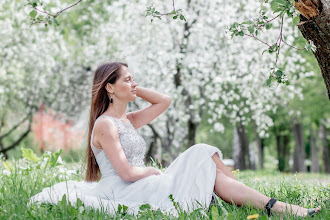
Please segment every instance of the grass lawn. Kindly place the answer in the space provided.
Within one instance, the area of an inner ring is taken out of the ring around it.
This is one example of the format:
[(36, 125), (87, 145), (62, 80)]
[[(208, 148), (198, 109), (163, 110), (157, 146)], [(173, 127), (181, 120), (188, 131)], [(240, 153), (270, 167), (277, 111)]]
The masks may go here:
[[(0, 219), (106, 219), (175, 219), (173, 216), (165, 214), (159, 211), (150, 210), (147, 206), (141, 208), (141, 212), (136, 216), (129, 215), (122, 209), (115, 215), (110, 215), (98, 210), (86, 209), (83, 204), (69, 204), (64, 201), (57, 204), (58, 205), (27, 206), (30, 196), (39, 192), (44, 188), (65, 180), (82, 180), (81, 167), (79, 163), (61, 164), (58, 160), (59, 154), (53, 153), (46, 153), (39, 158), (27, 150), (23, 154), (25, 158), (14, 161), (0, 161)], [(270, 197), (274, 197), (281, 201), (299, 205), (308, 208), (315, 207), (321, 205), (323, 210), (315, 216), (314, 219), (330, 219), (329, 202), (325, 203), (324, 200), (330, 199), (330, 176), (325, 174), (296, 174), (262, 170), (263, 171), (241, 171), (234, 174), (240, 181)], [(228, 204), (219, 199), (207, 209), (200, 209), (196, 210), (189, 215), (185, 213), (180, 213), (180, 219), (246, 219), (250, 215), (259, 214), (258, 219), (278, 219), (281, 217), (276, 215), (268, 218), (264, 212), (250, 207), (239, 207)], [(282, 219), (304, 219), (288, 215)]]

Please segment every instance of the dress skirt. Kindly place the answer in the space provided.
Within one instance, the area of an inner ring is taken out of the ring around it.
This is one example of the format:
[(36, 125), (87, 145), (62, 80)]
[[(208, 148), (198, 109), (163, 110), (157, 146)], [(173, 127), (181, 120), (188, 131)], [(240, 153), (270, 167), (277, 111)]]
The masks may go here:
[(69, 181), (57, 183), (51, 187), (44, 188), (41, 192), (31, 197), (30, 203), (37, 202), (37, 204), (46, 203), (55, 204), (62, 199), (63, 195), (66, 194), (66, 199), (75, 205), (78, 197), (86, 207), (90, 207), (96, 209), (100, 209), (111, 214), (115, 214), (119, 204), (124, 205), (128, 207), (127, 212), (134, 215), (138, 214), (140, 205), (149, 204), (153, 210), (159, 209), (164, 212), (178, 216), (178, 212), (169, 196), (172, 195), (173, 199), (180, 206), (182, 211), (189, 213), (198, 208), (207, 208), (210, 204), (214, 189), (216, 174), (216, 165), (211, 157), (216, 153), (222, 160), (222, 153), (218, 148), (205, 144), (196, 144), (179, 155), (161, 175), (152, 175), (134, 182), (126, 182), (118, 176), (110, 176), (103, 178), (98, 182), (89, 183), (84, 181)]

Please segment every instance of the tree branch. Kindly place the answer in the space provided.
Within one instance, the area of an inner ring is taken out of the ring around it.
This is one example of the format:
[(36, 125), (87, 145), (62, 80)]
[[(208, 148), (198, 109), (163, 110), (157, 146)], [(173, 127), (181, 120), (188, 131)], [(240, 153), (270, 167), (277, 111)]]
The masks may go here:
[(20, 138), (16, 140), (16, 141), (6, 148), (1, 149), (0, 152), (0, 153), (4, 153), (9, 150), (15, 147), (28, 135), (31, 130), (32, 118), (32, 114), (30, 114), (29, 124), (27, 130), (22, 134)]
[(53, 17), (54, 18), (58, 17), (60, 14), (69, 9), (79, 4), (82, 0), (78, 0), (77, 2), (61, 10), (54, 14), (55, 15), (48, 13), (50, 12), (43, 11), (35, 7), (33, 7), (36, 11), (46, 14), (49, 16)]
[(1, 140), (5, 137), (9, 135), (15, 130), (30, 117), (31, 113), (30, 111), (23, 120), (22, 120), (14, 126), (6, 133), (0, 136), (0, 140)]
[(266, 45), (269, 47), (271, 47), (269, 44), (257, 38), (253, 35), (247, 34), (244, 33), (244, 35), (251, 37), (252, 37), (257, 40)]

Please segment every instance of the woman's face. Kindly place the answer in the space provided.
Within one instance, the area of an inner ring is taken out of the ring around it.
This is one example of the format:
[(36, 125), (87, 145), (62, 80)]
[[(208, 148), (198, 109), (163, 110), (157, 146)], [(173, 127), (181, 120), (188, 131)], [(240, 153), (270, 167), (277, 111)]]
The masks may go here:
[(130, 102), (135, 100), (136, 98), (136, 88), (137, 84), (134, 80), (132, 75), (126, 66), (122, 66), (120, 69), (121, 75), (117, 80), (115, 84), (112, 85), (113, 89), (113, 93), (114, 99), (122, 100), (125, 101)]

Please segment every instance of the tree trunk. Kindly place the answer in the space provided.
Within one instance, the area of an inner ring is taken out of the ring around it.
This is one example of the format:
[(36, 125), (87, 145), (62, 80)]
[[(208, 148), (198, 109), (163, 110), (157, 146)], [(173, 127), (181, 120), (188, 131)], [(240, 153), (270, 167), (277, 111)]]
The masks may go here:
[(233, 157), (235, 164), (235, 169), (245, 170), (246, 168), (245, 163), (246, 165), (245, 160), (244, 153), (242, 147), (240, 143), (240, 140), (238, 132), (238, 128), (236, 127), (234, 127), (233, 136)]
[(188, 122), (188, 148), (194, 145), (195, 143), (196, 132), (197, 130), (198, 125), (190, 120)]
[(330, 56), (330, 0), (295, 0), (295, 6), (300, 13), (300, 20), (301, 22), (297, 25), (302, 34), (304, 38), (313, 42), (316, 47), (316, 51), (313, 52), (317, 60), (322, 73), (323, 78), (326, 86), (329, 99), (330, 99), (330, 62), (329, 64)]
[(288, 135), (282, 135), (278, 134), (276, 135), (276, 139), (278, 158), (278, 170), (281, 171), (286, 171), (287, 169), (288, 162), (289, 158), (289, 144), (290, 140)]
[(240, 123), (238, 128), (238, 132), (241, 148), (243, 151), (244, 156), (245, 158), (246, 166), (248, 169), (252, 169), (251, 161), (250, 160), (249, 147), (248, 140), (245, 129), (244, 125), (241, 123)]
[(162, 144), (164, 151), (163, 149), (162, 161), (161, 163), (163, 167), (168, 167), (173, 160), (175, 156), (174, 150), (173, 147), (173, 142), (175, 138), (175, 129), (171, 129), (175, 126), (174, 125), (176, 122), (173, 116), (167, 115), (166, 128), (166, 133), (163, 144)]
[(306, 157), (305, 150), (304, 138), (303, 133), (303, 129), (302, 124), (298, 123), (293, 126), (293, 130), (295, 141), (294, 160), (293, 171), (296, 172), (306, 172), (306, 167), (304, 163)]
[(322, 155), (323, 165), (323, 169), (325, 173), (330, 173), (330, 162), (329, 157), (330, 159), (330, 154), (329, 147), (330, 149), (329, 143), (327, 138), (327, 134), (328, 132), (325, 126), (321, 123), (320, 125), (319, 132), (319, 136), (322, 148)]
[(310, 131), (310, 143), (311, 161), (311, 172), (320, 172), (319, 160), (318, 153), (318, 146), (316, 144), (316, 140), (314, 132), (312, 125), (311, 124)]
[(249, 168), (247, 169), (252, 169), (249, 153), (249, 147), (248, 140), (246, 134), (244, 125), (241, 123), (239, 123), (238, 127), (235, 127), (234, 134), (234, 154), (235, 168), (243, 170)]
[(263, 163), (264, 165), (264, 139), (260, 137), (257, 131), (256, 125), (253, 121), (255, 136), (256, 134), (256, 140), (258, 151), (258, 163), (259, 161), (258, 167), (259, 169), (263, 169), (264, 168)]
[(146, 162), (150, 162), (152, 161), (151, 158), (157, 161), (157, 163), (161, 163), (161, 153), (162, 149), (160, 141), (158, 137), (154, 134), (151, 141), (149, 145), (149, 148), (146, 155)]

